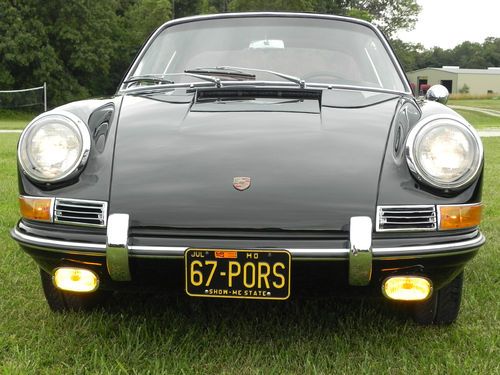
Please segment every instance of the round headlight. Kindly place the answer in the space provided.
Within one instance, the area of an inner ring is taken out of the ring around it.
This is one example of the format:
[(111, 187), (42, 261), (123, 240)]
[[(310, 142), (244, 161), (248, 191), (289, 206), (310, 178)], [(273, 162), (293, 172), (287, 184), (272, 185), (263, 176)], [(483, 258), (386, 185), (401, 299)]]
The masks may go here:
[(414, 127), (409, 133), (406, 145), (406, 156), (409, 168), (418, 179), (431, 186), (442, 189), (456, 190), (467, 186), (476, 178), (482, 164), (483, 152), (481, 140), (475, 130), (467, 123), (458, 117), (438, 117), (434, 116), (426, 119)]
[(76, 116), (69, 112), (59, 111), (58, 112), (42, 114), (33, 120), (26, 128), (21, 136), (18, 149), (18, 157), (22, 170), (32, 179), (39, 182), (52, 183), (68, 179), (79, 173), (87, 161), (90, 149), (90, 134), (85, 124)]

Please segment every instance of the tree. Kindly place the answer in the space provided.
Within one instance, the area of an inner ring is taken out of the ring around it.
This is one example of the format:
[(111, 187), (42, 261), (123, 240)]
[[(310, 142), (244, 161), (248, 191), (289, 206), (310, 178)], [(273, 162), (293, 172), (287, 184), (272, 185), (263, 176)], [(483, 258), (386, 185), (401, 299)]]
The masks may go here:
[(348, 10), (356, 9), (364, 11), (372, 16), (373, 22), (390, 38), (396, 31), (401, 29), (408, 30), (412, 29), (418, 19), (418, 15), (421, 9), (416, 0), (352, 0), (350, 1), (346, 1)]
[(139, 0), (124, 13), (124, 28), (122, 30), (126, 45), (129, 50), (129, 56), (133, 56), (147, 37), (157, 28), (171, 18), (172, 12), (172, 5), (170, 0)]
[[(399, 29), (411, 29), (416, 22), (421, 8), (415, 0), (291, 0), (287, 1), (283, 0), (231, 0), (229, 4), (229, 10), (234, 11), (300, 11), (342, 15), (359, 18), (374, 22), (386, 35), (390, 37)], [(224, 11), (213, 2), (213, 6), (219, 11)]]
[(201, 8), (204, 2), (200, 0), (172, 0), (172, 14), (173, 18), (179, 18), (197, 14), (200, 13)]
[(402, 66), (405, 71), (410, 71), (415, 70), (420, 68), (418, 64), (420, 57), (425, 51), (424, 47), (420, 44), (406, 43), (398, 39), (391, 40), (391, 44), (397, 57), (398, 57)]
[(229, 4), (229, 10), (237, 12), (248, 11), (314, 11), (314, 0), (231, 0)]
[(462, 94), (468, 94), (470, 89), (468, 85), (466, 84), (464, 84), (460, 90), (459, 88), (459, 93)]

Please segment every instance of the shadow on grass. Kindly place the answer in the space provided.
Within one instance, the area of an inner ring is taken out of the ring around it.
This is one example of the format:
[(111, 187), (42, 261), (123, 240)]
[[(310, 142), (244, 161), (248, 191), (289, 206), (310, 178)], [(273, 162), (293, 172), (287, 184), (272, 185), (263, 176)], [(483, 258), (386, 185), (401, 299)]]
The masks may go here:
[(297, 297), (287, 301), (271, 301), (195, 298), (174, 294), (156, 294), (116, 293), (96, 311), (100, 314), (118, 316), (129, 322), (146, 319), (155, 326), (160, 326), (164, 329), (178, 329), (185, 326), (196, 331), (212, 330), (226, 334), (230, 332), (254, 340), (259, 339), (264, 332), (277, 337), (292, 337), (306, 334), (321, 336), (327, 332), (338, 331), (382, 329), (382, 327), (404, 326), (412, 321), (409, 315), (409, 305), (391, 303), (381, 298), (348, 298), (344, 297), (312, 298)]

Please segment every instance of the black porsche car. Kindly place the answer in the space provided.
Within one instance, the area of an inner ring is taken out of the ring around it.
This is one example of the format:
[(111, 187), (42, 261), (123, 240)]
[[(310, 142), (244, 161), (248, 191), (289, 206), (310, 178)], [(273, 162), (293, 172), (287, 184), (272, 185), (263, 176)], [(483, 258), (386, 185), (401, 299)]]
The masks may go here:
[(343, 291), (380, 296), (410, 304), (415, 320), (423, 324), (449, 324), (457, 318), (461, 299), (464, 267), (486, 240), (480, 231), (483, 152), (479, 136), (467, 121), (444, 105), (448, 94), (441, 85), (430, 89), (426, 98), (416, 99), (386, 38), (371, 24), (360, 20), (326, 15), (283, 13), (243, 13), (193, 17), (169, 21), (154, 32), (138, 54), (112, 98), (73, 102), (40, 115), (27, 126), (18, 143), (20, 220), (12, 232), (12, 236), (40, 267), (42, 286), (50, 308), (57, 311), (91, 308), (111, 291), (136, 290), (144, 291), (177, 290), (197, 298), (230, 298), (278, 300), (293, 298), (306, 290), (324, 293)]

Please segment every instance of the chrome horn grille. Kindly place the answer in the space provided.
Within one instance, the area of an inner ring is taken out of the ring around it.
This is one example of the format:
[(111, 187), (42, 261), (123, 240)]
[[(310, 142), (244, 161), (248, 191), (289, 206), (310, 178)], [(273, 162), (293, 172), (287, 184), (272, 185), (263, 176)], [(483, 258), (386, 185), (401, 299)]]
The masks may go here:
[(434, 205), (414, 205), (410, 206), (378, 206), (377, 211), (377, 232), (390, 231), (435, 231), (437, 228), (437, 220), (436, 209)]
[(107, 219), (107, 202), (99, 201), (72, 199), (62, 199), (58, 198), (55, 200), (54, 211), (54, 221), (55, 223), (85, 226), (105, 227)]

